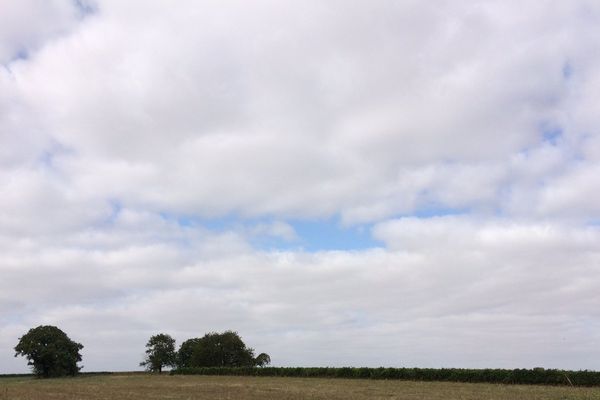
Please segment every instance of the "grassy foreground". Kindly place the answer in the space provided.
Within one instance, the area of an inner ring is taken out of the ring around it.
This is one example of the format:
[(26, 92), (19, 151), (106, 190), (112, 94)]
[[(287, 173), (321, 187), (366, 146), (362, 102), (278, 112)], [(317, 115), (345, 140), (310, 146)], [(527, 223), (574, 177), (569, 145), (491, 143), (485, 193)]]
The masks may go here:
[(142, 399), (171, 399), (175, 400), (202, 399), (238, 399), (242, 400), (289, 399), (383, 399), (480, 400), (534, 400), (538, 399), (559, 400), (600, 399), (600, 388), (583, 388), (513, 385), (473, 384), (442, 382), (383, 381), (352, 379), (290, 378), (206, 376), (181, 376), (133, 374), (116, 374), (112, 375), (86, 376), (74, 378), (44, 380), (22, 377), (0, 379), (0, 399), (22, 400), (45, 399), (70, 400), (81, 399), (99, 400)]

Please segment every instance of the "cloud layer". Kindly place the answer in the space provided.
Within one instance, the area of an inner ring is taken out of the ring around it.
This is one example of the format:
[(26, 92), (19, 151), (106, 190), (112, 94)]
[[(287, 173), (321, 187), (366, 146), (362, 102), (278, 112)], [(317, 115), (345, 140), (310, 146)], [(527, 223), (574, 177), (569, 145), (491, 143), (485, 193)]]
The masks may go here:
[[(22, 371), (25, 363), (12, 357), (11, 349), (26, 330), (41, 323), (57, 324), (84, 345), (85, 370), (135, 370), (148, 335), (164, 330), (181, 340), (212, 330), (235, 329), (256, 349), (268, 352), (277, 365), (350, 365), (598, 368), (598, 298), (600, 243), (600, 140), (597, 108), (600, 80), (599, 7), (592, 2), (495, 2), (435, 5), (416, 2), (349, 2), (213, 1), (177, 3), (99, 0), (94, 2), (5, 2), (0, 16), (0, 371)], [(319, 234), (304, 237), (297, 225), (306, 221), (369, 234), (380, 246), (319, 250)]]

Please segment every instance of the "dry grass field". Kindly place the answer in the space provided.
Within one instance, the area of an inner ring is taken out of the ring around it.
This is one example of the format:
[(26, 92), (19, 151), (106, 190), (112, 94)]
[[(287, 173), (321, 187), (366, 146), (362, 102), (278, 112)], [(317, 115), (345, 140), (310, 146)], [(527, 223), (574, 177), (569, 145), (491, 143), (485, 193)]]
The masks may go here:
[(330, 399), (359, 400), (363, 399), (450, 400), (534, 400), (538, 399), (559, 400), (600, 399), (600, 388), (583, 388), (451, 383), (431, 382), (388, 381), (305, 378), (230, 377), (214, 376), (180, 376), (133, 374), (117, 374), (100, 376), (83, 376), (76, 378), (41, 380), (29, 378), (0, 378), (0, 400), (31, 400), (35, 399), (62, 400), (89, 399), (89, 400), (154, 399), (186, 400), (217, 399), (255, 400), (276, 399)]

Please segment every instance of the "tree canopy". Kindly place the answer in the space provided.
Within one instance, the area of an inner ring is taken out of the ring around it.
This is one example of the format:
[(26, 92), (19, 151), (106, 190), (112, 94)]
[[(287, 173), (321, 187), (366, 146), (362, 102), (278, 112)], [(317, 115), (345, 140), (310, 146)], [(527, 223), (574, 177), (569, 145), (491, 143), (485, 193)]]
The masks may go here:
[(182, 343), (177, 354), (177, 367), (182, 368), (193, 367), (193, 363), (192, 359), (195, 351), (197, 347), (201, 345), (202, 342), (200, 338), (193, 338), (187, 340)]
[(269, 355), (265, 353), (260, 353), (255, 359), (255, 365), (261, 367), (263, 367), (271, 363), (271, 360)]
[(254, 357), (254, 350), (247, 347), (237, 332), (231, 331), (226, 331), (222, 333), (214, 332), (206, 334), (201, 338), (195, 338), (186, 340), (180, 347), (178, 355), (178, 368), (197, 367), (244, 367), (269, 364), (270, 360), (266, 354), (261, 354), (260, 364)]
[(140, 366), (144, 366), (149, 371), (162, 373), (163, 367), (169, 366), (175, 366), (177, 359), (175, 349), (175, 340), (169, 334), (157, 334), (150, 338), (146, 345), (146, 359), (140, 363)]
[(32, 368), (33, 373), (39, 377), (47, 378), (74, 375), (82, 368), (76, 365), (82, 360), (81, 354), (78, 352), (83, 349), (83, 345), (73, 341), (61, 330), (54, 326), (40, 326), (30, 329), (27, 333), (20, 338), (19, 342), (15, 347), (15, 357), (20, 356), (25, 356), (29, 364)]

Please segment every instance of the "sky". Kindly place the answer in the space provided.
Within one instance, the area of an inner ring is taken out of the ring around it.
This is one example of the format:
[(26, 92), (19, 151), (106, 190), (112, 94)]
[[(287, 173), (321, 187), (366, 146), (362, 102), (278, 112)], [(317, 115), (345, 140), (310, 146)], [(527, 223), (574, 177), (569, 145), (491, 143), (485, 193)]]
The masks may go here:
[(275, 366), (343, 366), (600, 369), (600, 5), (597, 1), (503, 0), (477, 1), (237, 0), (0, 0), (0, 373), (26, 372), (26, 359), (13, 357), (18, 338), (37, 325), (56, 325), (83, 347), (83, 371), (139, 370), (148, 337), (160, 332), (172, 335), (178, 342), (214, 331), (237, 330), (249, 347), (269, 354)]

